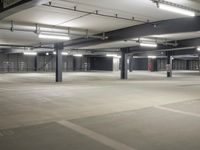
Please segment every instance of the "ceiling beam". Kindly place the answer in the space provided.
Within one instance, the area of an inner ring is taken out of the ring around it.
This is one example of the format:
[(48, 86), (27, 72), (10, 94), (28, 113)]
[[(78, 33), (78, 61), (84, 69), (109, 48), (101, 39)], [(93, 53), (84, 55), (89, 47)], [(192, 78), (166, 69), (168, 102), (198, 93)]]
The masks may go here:
[(37, 5), (40, 5), (48, 2), (50, 0), (14, 0), (10, 1), (6, 0), (1, 0), (0, 3), (0, 20), (1, 20), (7, 17), (16, 13), (35, 6)]
[(183, 50), (175, 51), (173, 52), (173, 56), (182, 55), (196, 54), (198, 54), (197, 50), (195, 49), (186, 49), (188, 50)]
[(151, 23), (147, 23), (139, 25), (129, 27), (121, 29), (108, 32), (105, 33), (105, 36), (109, 38), (104, 40), (94, 39), (83, 39), (83, 38), (70, 41), (66, 42), (65, 45), (67, 47), (75, 48), (91, 46), (92, 45), (100, 44), (110, 42), (126, 40), (147, 36), (154, 35), (171, 34), (187, 32), (191, 32), (200, 31), (200, 16), (196, 16), (198, 17), (191, 18), (187, 18), (173, 19), (155, 22)]
[[(129, 48), (129, 53), (141, 53), (151, 51), (176, 51), (183, 50), (191, 51), (192, 53), (197, 52), (196, 48), (199, 46), (200, 46), (200, 38), (195, 38), (191, 39), (181, 40), (177, 41), (177, 46), (167, 46), (161, 45), (159, 44), (157, 48), (152, 48), (142, 47), (138, 46), (132, 47)], [(193, 51), (190, 50), (195, 50)]]

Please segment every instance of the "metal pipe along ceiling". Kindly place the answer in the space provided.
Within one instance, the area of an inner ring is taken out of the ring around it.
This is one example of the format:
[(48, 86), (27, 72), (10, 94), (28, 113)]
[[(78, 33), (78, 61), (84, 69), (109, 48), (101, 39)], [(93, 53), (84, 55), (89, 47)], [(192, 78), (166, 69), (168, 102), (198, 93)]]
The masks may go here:
[(76, 37), (82, 37), (89, 38), (100, 39), (104, 40), (106, 37), (105, 38), (102, 33), (102, 36), (91, 35), (88, 30), (77, 29), (64, 27), (54, 26), (47, 25), (29, 24), (15, 22), (11, 21), (12, 22), (1, 22), (0, 25), (0, 30), (12, 31), (12, 32), (16, 31), (23, 32), (31, 32), (37, 34), (41, 32), (44, 33), (65, 34), (71, 36), (69, 35)]
[(153, 2), (157, 4), (161, 3), (159, 4), (165, 4), (170, 6), (174, 6), (175, 7), (184, 9), (193, 11), (197, 13), (200, 13), (200, 10), (199, 9), (195, 9), (187, 6), (182, 5), (168, 1), (162, 0), (150, 0)]
[(145, 23), (149, 23), (149, 20), (144, 20), (146, 21), (138, 19), (137, 19), (134, 17), (130, 18), (120, 17), (118, 14), (112, 15), (105, 14), (101, 13), (97, 10), (93, 11), (94, 12), (90, 11), (81, 10), (77, 9), (76, 5), (74, 8), (70, 8), (56, 5), (52, 4), (52, 2), (49, 2), (49, 4), (43, 4), (43, 6), (44, 6), (60, 9), (67, 10), (75, 12), (84, 13), (88, 15), (93, 15), (105, 17), (110, 18), (122, 20), (134, 22)]

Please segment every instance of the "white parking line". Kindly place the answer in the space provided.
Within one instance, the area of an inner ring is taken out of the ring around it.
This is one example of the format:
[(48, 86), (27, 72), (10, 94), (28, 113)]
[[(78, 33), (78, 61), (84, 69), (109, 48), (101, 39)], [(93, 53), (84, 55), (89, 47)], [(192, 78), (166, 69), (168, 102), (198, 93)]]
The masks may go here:
[(3, 133), (0, 132), (0, 137), (4, 136)]
[(72, 123), (68, 121), (60, 121), (56, 122), (58, 123), (77, 132), (87, 136), (99, 142), (112, 148), (116, 150), (136, 150), (135, 148), (129, 147), (129, 146), (114, 140), (100, 134), (93, 131), (89, 130), (85, 128)]
[(10, 130), (4, 130), (6, 131), (2, 131), (4, 135), (8, 136), (13, 135), (14, 135), (14, 132)]
[(0, 91), (12, 91), (13, 89), (1, 88), (0, 87)]
[(163, 110), (172, 112), (186, 115), (196, 117), (200, 117), (200, 114), (199, 114), (188, 112), (183, 111), (170, 108), (168, 108), (161, 106), (154, 106), (155, 108)]

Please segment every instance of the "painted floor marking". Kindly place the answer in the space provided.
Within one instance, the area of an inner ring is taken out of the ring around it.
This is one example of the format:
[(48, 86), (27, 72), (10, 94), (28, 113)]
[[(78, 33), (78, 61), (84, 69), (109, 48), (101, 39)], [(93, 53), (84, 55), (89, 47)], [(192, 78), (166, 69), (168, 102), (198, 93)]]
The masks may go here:
[(161, 106), (153, 106), (158, 109), (172, 112), (186, 115), (196, 117), (200, 117), (200, 114), (199, 114), (188, 112), (183, 111), (170, 108), (168, 108)]
[(72, 123), (68, 121), (58, 121), (57, 123), (73, 130), (89, 137), (95, 140), (116, 150), (136, 150), (136, 149), (124, 144), (109, 138), (105, 136), (90, 130), (80, 126)]
[(14, 132), (11, 130), (6, 130), (2, 131), (3, 133), (3, 135), (8, 135), (6, 136), (14, 135)]
[(0, 132), (0, 137), (3, 137), (4, 136), (3, 133)]

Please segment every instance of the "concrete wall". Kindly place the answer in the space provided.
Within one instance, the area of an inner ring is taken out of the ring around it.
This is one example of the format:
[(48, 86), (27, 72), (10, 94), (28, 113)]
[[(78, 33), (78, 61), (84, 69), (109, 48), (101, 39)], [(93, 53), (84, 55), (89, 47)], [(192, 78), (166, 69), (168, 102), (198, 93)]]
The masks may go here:
[[(165, 71), (166, 69), (167, 60), (164, 58), (157, 58), (157, 59), (153, 61), (154, 63), (152, 63), (153, 62), (149, 60), (151, 59), (145, 58), (133, 58), (131, 59), (130, 60), (130, 69), (135, 70), (148, 70), (148, 64), (150, 64), (151, 63), (152, 67), (154, 66), (153, 72), (154, 71)], [(174, 60), (173, 61), (173, 70), (198, 70), (199, 68), (199, 61), (197, 60), (188, 60), (180, 59), (176, 59)], [(155, 61), (156, 63), (155, 65)]]
[[(22, 54), (5, 54), (1, 53), (0, 56), (0, 72), (4, 73), (9, 72), (31, 72), (35, 71), (42, 72), (53, 72), (55, 71), (56, 63), (56, 59), (55, 55), (49, 55), (47, 56), (43, 54), (39, 54), (36, 56), (25, 56)], [(113, 70), (118, 71), (119, 69), (119, 60), (120, 59), (116, 60), (112, 58), (105, 57), (91, 56), (78, 57), (68, 56), (63, 56), (63, 70), (64, 72), (71, 71), (85, 71), (94, 70), (113, 71)]]
[[(47, 56), (45, 55), (31, 56), (25, 56), (22, 54), (5, 54), (1, 53), (0, 56), (0, 72), (4, 73), (5, 72), (31, 72), (35, 71), (44, 72), (54, 72), (56, 64), (55, 65), (56, 60), (55, 55), (51, 55)], [(63, 56), (63, 70), (64, 72), (71, 71), (88, 71), (92, 70), (113, 71), (119, 71), (120, 65), (120, 59), (116, 58), (112, 58), (99, 56), (89, 56), (79, 57), (67, 56)], [(177, 59), (173, 60), (173, 70), (198, 70), (199, 68), (199, 61), (197, 60), (190, 60)], [(148, 70), (148, 59), (146, 58), (131, 58), (129, 61), (129, 69), (132, 70)], [(166, 70), (166, 59), (160, 59), (160, 58), (156, 60), (157, 66), (157, 71), (162, 71)]]
[(187, 61), (187, 68), (189, 68), (191, 70), (199, 70), (199, 61), (197, 60), (191, 60)]
[(166, 69), (167, 60), (165, 59), (157, 59), (157, 70), (160, 71), (165, 71)]
[(113, 71), (120, 71), (120, 67), (121, 63), (120, 65), (120, 59), (118, 58), (113, 58)]
[(109, 71), (113, 71), (113, 58), (111, 57), (99, 57), (101, 56), (97, 57), (93, 56), (88, 58), (90, 61), (89, 60), (90, 65), (90, 69), (88, 70), (98, 70)]
[[(187, 70), (187, 64), (187, 60), (175, 59), (177, 60), (173, 60), (173, 70)], [(189, 67), (188, 69), (191, 70)]]
[[(53, 72), (55, 71), (56, 61), (55, 62), (56, 59), (54, 55), (50, 55), (48, 56), (44, 55), (32, 56), (25, 56), (22, 54), (0, 54), (0, 72), (31, 72), (35, 71), (46, 72)], [(63, 56), (63, 71), (87, 71), (87, 66), (86, 67), (85, 63), (87, 64), (87, 57), (80, 57), (67, 56)]]
[(148, 70), (148, 59), (146, 58), (131, 58), (130, 62), (129, 60), (129, 64), (131, 67), (130, 71), (131, 70)]

